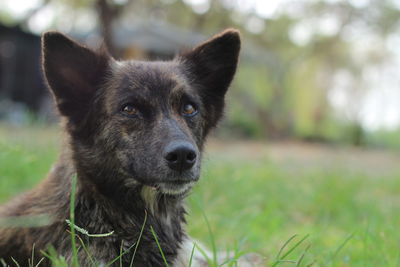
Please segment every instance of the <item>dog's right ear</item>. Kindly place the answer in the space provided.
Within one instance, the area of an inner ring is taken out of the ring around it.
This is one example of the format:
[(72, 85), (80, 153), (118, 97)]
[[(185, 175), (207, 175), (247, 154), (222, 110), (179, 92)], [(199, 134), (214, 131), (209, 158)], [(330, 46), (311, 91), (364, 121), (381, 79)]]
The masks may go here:
[(96, 91), (100, 85), (106, 73), (108, 67), (108, 63), (110, 58), (107, 53), (98, 53), (75, 42), (59, 32), (48, 32), (43, 35), (42, 40), (43, 69), (48, 84), (55, 97), (58, 108), (61, 114), (67, 117), (73, 122), (78, 122), (86, 113)]

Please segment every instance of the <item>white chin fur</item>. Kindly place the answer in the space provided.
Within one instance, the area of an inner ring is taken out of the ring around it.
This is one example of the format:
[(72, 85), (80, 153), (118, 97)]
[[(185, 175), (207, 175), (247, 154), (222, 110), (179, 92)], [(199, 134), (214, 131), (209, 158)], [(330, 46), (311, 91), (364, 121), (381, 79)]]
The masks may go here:
[(196, 182), (191, 182), (186, 184), (180, 185), (167, 184), (167, 183), (158, 184), (157, 186), (143, 186), (142, 190), (141, 191), (141, 196), (150, 212), (154, 214), (157, 210), (158, 205), (158, 201), (157, 200), (160, 193), (163, 194), (172, 196), (176, 196), (178, 197), (183, 196), (192, 188), (195, 183)]
[(159, 184), (158, 188), (161, 193), (171, 195), (180, 195), (185, 193), (191, 189), (195, 183), (196, 182), (192, 182), (185, 184), (181, 185), (177, 185), (165, 183)]

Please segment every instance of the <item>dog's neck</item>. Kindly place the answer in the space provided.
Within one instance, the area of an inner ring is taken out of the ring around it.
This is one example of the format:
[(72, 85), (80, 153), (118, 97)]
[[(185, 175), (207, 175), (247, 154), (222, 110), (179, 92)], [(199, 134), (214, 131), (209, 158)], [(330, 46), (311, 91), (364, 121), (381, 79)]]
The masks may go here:
[[(129, 252), (124, 254), (123, 261), (129, 262), (132, 256), (131, 248), (139, 238), (142, 226), (144, 227), (141, 239), (141, 244), (135, 256), (138, 266), (162, 266), (162, 259), (158, 250), (154, 248), (155, 235), (163, 249), (169, 263), (172, 263), (185, 236), (184, 228), (185, 218), (185, 212), (182, 199), (170, 197), (160, 194), (147, 186), (139, 185), (132, 186), (126, 189), (118, 195), (105, 195), (93, 184), (88, 182), (86, 173), (77, 172), (76, 168), (71, 168), (71, 161), (65, 159), (65, 154), (49, 176), (48, 184), (59, 183), (58, 190), (65, 192), (70, 191), (72, 178), (75, 174), (78, 178), (75, 199), (75, 225), (85, 230), (90, 234), (104, 234), (113, 233), (109, 236), (101, 238), (90, 238), (89, 244), (102, 243), (104, 252), (122, 249)], [(61, 224), (65, 224), (65, 220), (69, 218), (67, 201), (58, 213)], [(88, 237), (78, 231), (77, 233), (85, 241)], [(154, 230), (153, 234), (150, 227)]]
[[(160, 215), (170, 214), (182, 208), (184, 200), (184, 196), (178, 196), (163, 194), (156, 188), (138, 183), (127, 186), (124, 183), (119, 186), (110, 187), (106, 184), (97, 184), (92, 181), (103, 181), (102, 177), (92, 177), (97, 173), (84, 173), (77, 171), (78, 185), (78, 190), (86, 198), (92, 198), (97, 203), (101, 203), (106, 207), (110, 208), (115, 207), (122, 210), (126, 214), (141, 212), (146, 212), (156, 217)], [(98, 173), (99, 176), (105, 176), (112, 177), (116, 175), (103, 170)], [(109, 178), (105, 180), (111, 180)]]
[[(50, 174), (45, 191), (54, 190), (52, 185), (57, 185), (57, 189), (51, 194), (53, 201), (59, 201), (61, 193), (67, 196), (61, 198), (66, 200), (57, 212), (57, 218), (63, 228), (67, 227), (64, 219), (69, 219), (69, 203), (72, 177), (77, 176), (77, 183), (75, 199), (75, 225), (93, 234), (105, 234), (113, 232), (110, 236), (102, 238), (90, 238), (89, 243), (95, 246), (96, 242), (102, 242), (100, 246), (104, 254), (99, 253), (100, 257), (113, 251), (119, 253), (121, 246), (126, 251), (138, 241), (143, 224), (144, 228), (141, 243), (135, 257), (136, 266), (163, 266), (163, 260), (154, 242), (155, 238), (150, 228), (151, 225), (168, 261), (171, 265), (176, 256), (181, 243), (185, 236), (184, 226), (185, 222), (185, 215), (184, 202), (182, 198), (162, 194), (154, 189), (134, 182), (130, 184), (122, 183), (127, 179), (122, 179), (117, 172), (110, 168), (104, 169), (101, 165), (91, 166), (80, 165), (74, 154), (69, 141), (64, 146), (61, 157)], [(132, 251), (125, 254), (123, 261), (129, 261), (132, 256)], [(84, 241), (89, 238), (78, 231)]]
[[(93, 203), (103, 209), (113, 217), (119, 214), (124, 214), (124, 216), (135, 216), (146, 213), (154, 218), (174, 216), (178, 215), (183, 209), (183, 198), (170, 195), (163, 194), (155, 188), (137, 183), (131, 184), (128, 187), (125, 183), (118, 186), (111, 187), (107, 184), (97, 183), (93, 181), (111, 180), (118, 175), (111, 171), (103, 170), (89, 173), (76, 169), (76, 175), (78, 180), (77, 185), (77, 197)], [(107, 177), (105, 180), (103, 176)]]

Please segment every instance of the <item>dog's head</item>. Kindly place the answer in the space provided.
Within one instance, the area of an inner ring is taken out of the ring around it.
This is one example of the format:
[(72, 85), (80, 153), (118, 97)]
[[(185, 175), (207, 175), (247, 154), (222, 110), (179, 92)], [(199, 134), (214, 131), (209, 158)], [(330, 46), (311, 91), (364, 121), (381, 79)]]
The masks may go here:
[(94, 51), (78, 44), (58, 32), (51, 32), (44, 34), (42, 41), (44, 72), (49, 86), (54, 95), (59, 111), (66, 119), (75, 161), (79, 173), (91, 180), (104, 192), (116, 193), (121, 189), (139, 185), (154, 189), (163, 194), (184, 195), (199, 178), (201, 153), (204, 141), (210, 129), (216, 125), (223, 112), (225, 94), (235, 73), (240, 47), (240, 39), (237, 30), (227, 30), (187, 52), (178, 56), (174, 60), (162, 62), (126, 61), (116, 61), (104, 52)]

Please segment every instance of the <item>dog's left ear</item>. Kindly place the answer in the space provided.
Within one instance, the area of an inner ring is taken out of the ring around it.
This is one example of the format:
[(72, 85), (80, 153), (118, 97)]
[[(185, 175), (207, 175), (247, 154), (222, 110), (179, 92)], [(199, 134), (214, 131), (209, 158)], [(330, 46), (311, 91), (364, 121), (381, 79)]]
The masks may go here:
[(49, 86), (54, 95), (60, 113), (65, 116), (73, 123), (78, 123), (84, 118), (92, 99), (104, 78), (108, 65), (109, 57), (106, 52), (97, 52), (79, 44), (66, 36), (58, 32), (46, 32), (42, 38), (42, 45), (43, 67), (44, 73)]
[(195, 84), (200, 85), (199, 89), (207, 107), (213, 111), (215, 119), (214, 125), (221, 115), (224, 104), (224, 96), (235, 74), (237, 65), (240, 48), (240, 36), (238, 31), (234, 29), (228, 29), (196, 47), (187, 53), (180, 56), (180, 60), (184, 64), (186, 72), (190, 75)]

